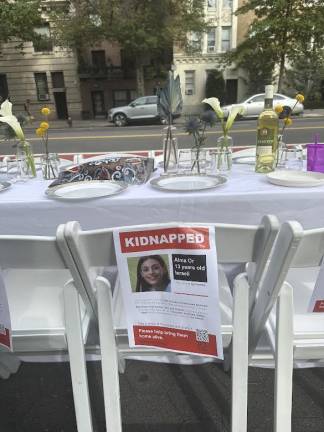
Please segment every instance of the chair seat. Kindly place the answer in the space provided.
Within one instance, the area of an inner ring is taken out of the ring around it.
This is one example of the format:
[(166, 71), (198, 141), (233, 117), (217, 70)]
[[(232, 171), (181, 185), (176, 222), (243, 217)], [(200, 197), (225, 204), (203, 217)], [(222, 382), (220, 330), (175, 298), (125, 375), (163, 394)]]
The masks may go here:
[[(65, 326), (63, 291), (64, 284), (71, 278), (70, 272), (66, 270), (24, 270), (8, 269), (3, 272), (4, 281), (8, 295), (8, 302), (11, 315), (11, 319), (13, 342), (13, 347), (15, 352), (33, 351), (38, 352), (47, 351), (66, 350), (67, 346)], [(82, 301), (80, 303), (84, 339), (86, 337), (89, 323), (89, 319)], [(25, 287), (24, 291), (20, 288)]]
[[(289, 270), (286, 279), (293, 287), (294, 320), (293, 324), (294, 328), (294, 367), (306, 367), (323, 366), (324, 361), (319, 360), (324, 357), (324, 314), (318, 313), (308, 313), (307, 311), (318, 273), (318, 266), (311, 268), (293, 268)], [(266, 330), (259, 341), (256, 354), (251, 364), (262, 367), (274, 367), (274, 362), (273, 358), (276, 322), (276, 306), (272, 310), (266, 325)], [(263, 353), (264, 361), (255, 359), (262, 357), (260, 353)], [(311, 347), (311, 354), (308, 353)]]

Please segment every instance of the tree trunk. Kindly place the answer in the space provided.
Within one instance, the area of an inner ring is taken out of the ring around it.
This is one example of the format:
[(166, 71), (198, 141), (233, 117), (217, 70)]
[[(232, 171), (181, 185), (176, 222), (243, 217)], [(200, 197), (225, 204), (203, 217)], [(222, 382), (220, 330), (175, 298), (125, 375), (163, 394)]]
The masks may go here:
[(136, 63), (136, 79), (137, 93), (137, 97), (143, 96), (145, 95), (144, 82), (144, 74), (143, 63), (139, 60), (137, 60)]
[(279, 69), (278, 86), (278, 93), (281, 93), (282, 89), (284, 75), (285, 67), (285, 55), (286, 54), (282, 53), (280, 58)]

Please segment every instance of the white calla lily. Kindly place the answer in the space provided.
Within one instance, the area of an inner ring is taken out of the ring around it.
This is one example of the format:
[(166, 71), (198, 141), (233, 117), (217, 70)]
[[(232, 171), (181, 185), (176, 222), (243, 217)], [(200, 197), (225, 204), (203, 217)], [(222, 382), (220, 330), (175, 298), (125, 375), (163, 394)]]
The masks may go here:
[(202, 101), (202, 103), (205, 103), (211, 106), (214, 111), (219, 119), (223, 119), (224, 118), (224, 114), (220, 106), (220, 104), (219, 99), (215, 97), (210, 97), (212, 98), (207, 98)]
[(232, 126), (237, 115), (239, 114), (243, 114), (244, 108), (243, 106), (234, 106), (230, 111), (224, 129), (224, 135), (228, 135), (227, 134)]
[(16, 135), (19, 140), (24, 141), (25, 139), (24, 133), (18, 120), (12, 113), (12, 103), (7, 100), (1, 104), (0, 111), (0, 122), (8, 124), (14, 131)]

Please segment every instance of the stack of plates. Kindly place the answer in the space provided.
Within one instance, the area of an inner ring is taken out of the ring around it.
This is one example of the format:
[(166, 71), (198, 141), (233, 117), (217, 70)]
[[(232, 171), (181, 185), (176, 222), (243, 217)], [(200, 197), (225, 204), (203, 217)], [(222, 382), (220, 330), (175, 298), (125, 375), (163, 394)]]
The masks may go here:
[(307, 187), (324, 186), (324, 174), (322, 173), (307, 171), (279, 170), (267, 174), (267, 178), (270, 183), (281, 186), (294, 187)]

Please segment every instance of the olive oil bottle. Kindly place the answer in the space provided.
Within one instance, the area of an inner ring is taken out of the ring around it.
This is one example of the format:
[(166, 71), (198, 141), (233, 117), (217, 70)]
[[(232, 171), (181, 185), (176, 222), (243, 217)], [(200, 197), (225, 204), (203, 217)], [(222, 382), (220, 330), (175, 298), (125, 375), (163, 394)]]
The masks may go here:
[(258, 118), (257, 129), (256, 159), (255, 171), (259, 173), (267, 173), (272, 171), (275, 169), (277, 161), (278, 143), (278, 128), (279, 122), (277, 114), (273, 109), (273, 86), (268, 84), (265, 88), (265, 92), (264, 109)]

